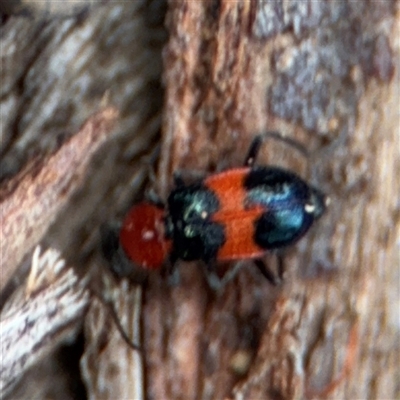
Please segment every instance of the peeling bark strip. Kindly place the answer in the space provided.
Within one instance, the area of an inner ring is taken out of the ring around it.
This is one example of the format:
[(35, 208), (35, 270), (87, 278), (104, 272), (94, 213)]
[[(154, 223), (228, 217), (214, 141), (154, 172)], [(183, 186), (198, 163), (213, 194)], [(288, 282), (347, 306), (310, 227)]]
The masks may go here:
[(82, 182), (85, 176), (85, 172), (93, 154), (106, 139), (114, 126), (119, 113), (115, 108), (109, 107), (91, 117), (82, 127), (81, 130), (68, 141), (53, 155), (47, 159), (38, 161), (9, 182), (0, 192), (0, 204), (1, 238), (0, 243), (1, 265), (1, 283), (0, 290), (2, 290), (23, 257), (41, 238), (58, 213)]
[(38, 246), (33, 253), (30, 274), (25, 287), (21, 286), (8, 302), (0, 317), (1, 358), (0, 369), (0, 397), (3, 398), (19, 381), (27, 369), (39, 361), (65, 337), (75, 335), (77, 328), (76, 322), (80, 320), (85, 312), (89, 301), (89, 295), (85, 287), (84, 281), (78, 279), (71, 268), (67, 267), (56, 250), (50, 249), (41, 254)]

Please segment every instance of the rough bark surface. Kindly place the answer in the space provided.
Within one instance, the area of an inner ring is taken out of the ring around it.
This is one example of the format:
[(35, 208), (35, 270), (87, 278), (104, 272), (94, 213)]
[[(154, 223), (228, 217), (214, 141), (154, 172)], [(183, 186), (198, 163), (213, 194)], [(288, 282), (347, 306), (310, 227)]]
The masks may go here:
[[(211, 169), (240, 164), (253, 135), (267, 130), (278, 130), (311, 148), (311, 177), (331, 196), (332, 203), (326, 215), (286, 258), (286, 278), (282, 288), (274, 289), (261, 280), (251, 264), (218, 296), (212, 297), (193, 268), (182, 265), (183, 284), (169, 293), (167, 308), (160, 299), (159, 282), (151, 282), (144, 305), (146, 348), (149, 356), (148, 369), (149, 397), (188, 398), (286, 399), (324, 397), (337, 399), (398, 398), (396, 371), (399, 367), (399, 232), (399, 144), (399, 11), (397, 2), (326, 2), (320, 1), (234, 2), (228, 1), (172, 2), (166, 19), (170, 37), (164, 52), (166, 95), (164, 118), (164, 147), (161, 156), (160, 185), (167, 182), (172, 171), (184, 168)], [(308, 175), (294, 151), (280, 144), (267, 143), (259, 162), (283, 165)], [(244, 366), (236, 368), (237, 359), (243, 360)], [(161, 186), (162, 193), (167, 193), (169, 186)], [(158, 350), (163, 342), (164, 352)]]
[[(156, 187), (164, 199), (170, 189), (172, 171), (182, 169), (208, 172), (239, 165), (255, 133), (275, 129), (309, 147), (313, 157), (306, 161), (282, 143), (266, 142), (258, 161), (263, 164), (277, 164), (297, 171), (330, 194), (332, 203), (326, 215), (302, 241), (285, 255), (285, 283), (272, 289), (249, 261), (220, 294), (208, 289), (200, 265), (180, 263), (181, 283), (173, 288), (158, 273), (150, 276), (141, 299), (133, 285), (131, 294), (122, 283), (117, 311), (134, 310), (128, 334), (137, 335), (137, 310), (142, 300), (142, 355), (136, 354), (121, 340), (101, 304), (93, 303), (86, 322), (87, 346), (82, 369), (88, 397), (168, 399), (292, 399), (315, 398), (350, 399), (392, 399), (400, 397), (398, 383), (400, 314), (399, 280), (400, 194), (400, 145), (398, 104), (400, 99), (400, 13), (397, 1), (281, 1), (169, 1), (166, 21), (169, 38), (163, 52), (163, 80), (165, 88), (160, 155)], [(141, 186), (149, 168), (138, 160), (144, 154), (156, 154), (154, 139), (158, 130), (162, 95), (155, 82), (160, 82), (163, 10), (154, 2), (111, 3), (89, 12), (86, 18), (42, 22), (8, 16), (2, 23), (1, 176), (14, 176), (34, 154), (52, 151), (91, 114), (107, 90), (111, 101), (121, 112), (120, 129), (88, 171), (88, 181), (59, 216), (45, 239), (82, 271), (99, 266), (96, 247), (100, 223), (122, 216)], [(54, 376), (43, 365), (19, 387), (18, 398), (29, 398), (39, 380), (49, 389), (64, 372), (53, 368)], [(107, 326), (104, 334), (98, 323), (104, 318)], [(270, 266), (275, 263), (274, 255), (266, 256)], [(43, 389), (41, 399), (52, 391)], [(128, 385), (121, 391), (122, 381)]]

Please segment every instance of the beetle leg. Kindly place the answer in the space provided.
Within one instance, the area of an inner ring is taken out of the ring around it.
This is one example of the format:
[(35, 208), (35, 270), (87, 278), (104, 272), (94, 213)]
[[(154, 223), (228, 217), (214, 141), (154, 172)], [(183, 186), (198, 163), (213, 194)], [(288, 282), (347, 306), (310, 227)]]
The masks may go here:
[(200, 181), (204, 179), (206, 175), (205, 175), (204, 171), (196, 169), (187, 169), (185, 170), (178, 170), (174, 171), (173, 176), (173, 181), (176, 187), (180, 188), (178, 187), (186, 186), (188, 182), (191, 183)]
[(222, 290), (228, 283), (234, 279), (244, 264), (242, 261), (236, 262), (233, 267), (226, 272), (221, 279), (216, 272), (216, 262), (214, 261), (213, 263), (207, 262), (207, 267), (205, 271), (207, 281), (209, 286), (216, 292)]
[(177, 171), (176, 170), (173, 174), (173, 179), (175, 187), (178, 188), (186, 185), (182, 177), (182, 174)]
[(209, 287), (214, 291), (216, 292), (220, 292), (223, 288), (225, 285), (223, 281), (215, 272), (207, 271), (205, 274), (206, 279)]
[(147, 190), (144, 195), (146, 200), (150, 203), (154, 205), (159, 208), (165, 208), (165, 204), (153, 188), (152, 188), (148, 190)]
[(257, 267), (262, 274), (273, 286), (277, 286), (277, 281), (276, 277), (270, 270), (262, 259), (255, 259), (254, 262)]
[(278, 272), (278, 276), (281, 282), (282, 280), (283, 282), (283, 276), (285, 271), (284, 266), (284, 258), (282, 254), (278, 253), (277, 255), (277, 259), (278, 267), (277, 266)]
[(205, 264), (203, 269), (202, 267), (202, 271), (203, 271), (209, 287), (213, 290), (213, 291), (218, 292), (222, 289), (223, 285), (221, 279), (216, 272), (216, 261), (217, 260), (214, 259), (210, 260), (203, 260), (204, 264)]
[(178, 258), (175, 253), (176, 252), (172, 251), (169, 256), (168, 259), (165, 264), (164, 270), (166, 274), (168, 283), (171, 286), (178, 286), (180, 283), (180, 275), (178, 267), (177, 269), (177, 264)]

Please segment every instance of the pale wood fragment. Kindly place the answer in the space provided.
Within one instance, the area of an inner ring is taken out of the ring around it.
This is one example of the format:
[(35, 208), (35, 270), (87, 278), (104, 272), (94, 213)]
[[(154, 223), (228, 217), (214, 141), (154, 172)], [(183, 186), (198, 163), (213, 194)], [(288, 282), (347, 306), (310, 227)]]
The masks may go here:
[(1, 238), (0, 242), (1, 264), (1, 272), (0, 289), (3, 289), (25, 254), (40, 240), (62, 208), (67, 202), (73, 192), (77, 190), (83, 181), (87, 167), (94, 153), (107, 138), (115, 124), (119, 112), (114, 107), (108, 107), (89, 118), (77, 134), (67, 142), (51, 157), (37, 160), (2, 187), (0, 194), (0, 202)]
[(71, 339), (75, 336), (80, 326), (80, 322), (88, 306), (90, 296), (86, 287), (86, 281), (78, 278), (71, 267), (69, 267), (61, 257), (58, 251), (51, 249), (41, 252), (40, 247), (36, 247), (32, 257), (29, 277), (25, 285), (19, 287), (4, 307), (0, 316), (0, 338), (1, 350), (0, 379), (0, 394), (2, 398), (8, 394), (21, 379), (28, 369), (39, 362), (53, 350), (55, 346), (67, 338)]

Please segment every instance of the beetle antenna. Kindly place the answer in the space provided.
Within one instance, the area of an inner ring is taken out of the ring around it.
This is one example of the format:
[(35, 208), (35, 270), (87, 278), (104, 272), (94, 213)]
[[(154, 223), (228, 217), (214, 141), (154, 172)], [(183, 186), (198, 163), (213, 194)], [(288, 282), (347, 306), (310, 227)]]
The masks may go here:
[(253, 140), (250, 146), (244, 162), (244, 167), (251, 167), (254, 165), (262, 144), (265, 140), (270, 138), (275, 140), (280, 141), (292, 147), (296, 150), (301, 153), (302, 156), (308, 159), (310, 158), (310, 154), (307, 148), (300, 143), (293, 139), (282, 135), (279, 131), (268, 131), (264, 133), (257, 135)]
[(296, 150), (304, 157), (308, 159), (309, 159), (311, 155), (309, 151), (306, 147), (296, 140), (289, 137), (285, 136), (281, 133), (277, 131), (269, 131), (260, 135), (261, 139), (263, 140), (271, 138), (275, 140), (280, 141), (290, 146)]
[(134, 343), (132, 341), (124, 329), (122, 325), (115, 309), (111, 301), (106, 299), (99, 293), (95, 290), (92, 289), (92, 291), (93, 295), (97, 297), (100, 302), (106, 307), (110, 314), (122, 338), (127, 344), (131, 348), (136, 351), (142, 352), (143, 350), (141, 346)]

